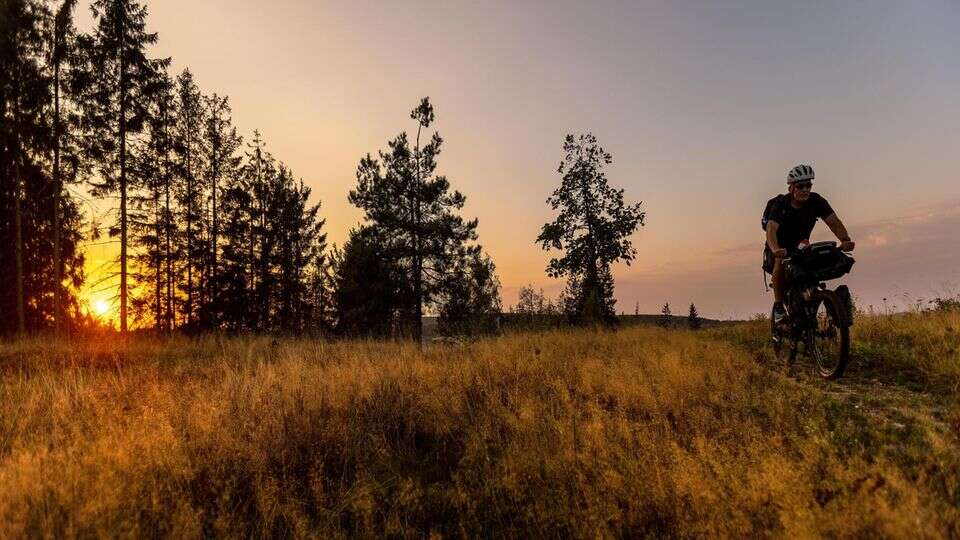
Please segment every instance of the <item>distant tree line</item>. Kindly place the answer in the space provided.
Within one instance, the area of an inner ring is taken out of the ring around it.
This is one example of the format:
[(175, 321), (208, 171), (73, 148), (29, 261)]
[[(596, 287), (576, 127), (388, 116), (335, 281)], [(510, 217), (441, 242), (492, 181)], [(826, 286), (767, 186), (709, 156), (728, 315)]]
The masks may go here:
[[(348, 200), (363, 212), (362, 222), (352, 229), (342, 247), (328, 245), (324, 219), (303, 180), (270, 152), (259, 130), (246, 139), (234, 124), (229, 97), (202, 91), (189, 69), (170, 74), (171, 58), (151, 58), (149, 51), (159, 38), (147, 28), (147, 8), (138, 0), (92, 0), (93, 30), (79, 33), (72, 22), (77, 0), (5, 0), (0, 5), (0, 263), (8, 280), (0, 290), (0, 335), (44, 331), (73, 332), (95, 323), (76, 295), (85, 282), (83, 241), (117, 244), (116, 274), (98, 276), (98, 287), (115, 283), (119, 331), (144, 327), (159, 332), (243, 331), (404, 337), (421, 341), (424, 314), (436, 315), (441, 333), (454, 334), (495, 331), (501, 322), (500, 284), (494, 264), (478, 242), (477, 220), (461, 216), (466, 199), (437, 168), (444, 141), (436, 130), (434, 105), (424, 97), (409, 115), (416, 132), (401, 132), (376, 154), (361, 158)], [(561, 184), (547, 200), (558, 216), (543, 227), (535, 242), (544, 249), (562, 253), (550, 260), (547, 273), (568, 283), (558, 304), (536, 305), (537, 298), (521, 298), (519, 310), (550, 311), (571, 324), (612, 324), (615, 320), (612, 265), (636, 257), (630, 237), (645, 218), (639, 204), (625, 204), (622, 190), (610, 187), (603, 169), (613, 161), (591, 134), (565, 138), (560, 166)], [(87, 202), (110, 211), (103, 224), (93, 211), (89, 224), (80, 208)]]

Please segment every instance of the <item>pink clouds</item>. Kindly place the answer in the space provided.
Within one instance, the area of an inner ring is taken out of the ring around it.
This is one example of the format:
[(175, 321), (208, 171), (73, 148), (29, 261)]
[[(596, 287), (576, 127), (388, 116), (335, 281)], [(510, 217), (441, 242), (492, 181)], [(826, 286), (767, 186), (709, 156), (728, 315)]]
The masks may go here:
[(887, 236), (880, 234), (872, 234), (867, 237), (867, 244), (873, 247), (882, 247), (888, 244), (889, 240)]

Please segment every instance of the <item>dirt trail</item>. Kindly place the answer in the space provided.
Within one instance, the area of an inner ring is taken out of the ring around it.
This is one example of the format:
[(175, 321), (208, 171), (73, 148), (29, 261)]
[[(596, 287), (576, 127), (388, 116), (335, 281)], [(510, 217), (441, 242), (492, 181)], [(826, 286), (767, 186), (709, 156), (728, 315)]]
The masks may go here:
[(833, 398), (852, 407), (872, 422), (875, 426), (891, 430), (919, 430), (924, 434), (930, 444), (939, 449), (960, 448), (960, 423), (957, 416), (957, 403), (942, 396), (919, 389), (916, 385), (883, 378), (854, 357), (844, 376), (838, 381), (823, 380), (816, 373), (816, 369), (809, 359), (801, 355), (797, 359), (794, 377), (796, 383), (814, 391)]

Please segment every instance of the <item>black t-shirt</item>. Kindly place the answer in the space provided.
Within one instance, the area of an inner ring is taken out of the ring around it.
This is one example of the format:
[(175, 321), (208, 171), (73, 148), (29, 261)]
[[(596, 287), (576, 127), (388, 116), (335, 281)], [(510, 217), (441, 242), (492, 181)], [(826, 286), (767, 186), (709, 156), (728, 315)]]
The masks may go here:
[(797, 248), (801, 240), (808, 240), (818, 218), (824, 219), (834, 213), (828, 201), (818, 194), (812, 192), (808, 200), (798, 208), (791, 205), (791, 197), (788, 193), (779, 195), (772, 200), (773, 204), (767, 220), (778, 222), (777, 238), (780, 247), (790, 250)]

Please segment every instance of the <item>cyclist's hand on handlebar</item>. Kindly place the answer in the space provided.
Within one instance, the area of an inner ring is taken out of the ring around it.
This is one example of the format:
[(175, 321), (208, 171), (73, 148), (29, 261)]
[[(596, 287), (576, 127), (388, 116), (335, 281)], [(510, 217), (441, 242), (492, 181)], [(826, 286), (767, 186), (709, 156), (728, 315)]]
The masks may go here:
[(785, 258), (787, 255), (787, 250), (783, 248), (779, 248), (781, 249), (774, 250), (773, 253), (775, 258)]
[(849, 241), (844, 241), (840, 243), (840, 250), (847, 252), (852, 251), (854, 250), (855, 246), (855, 242), (851, 240)]

